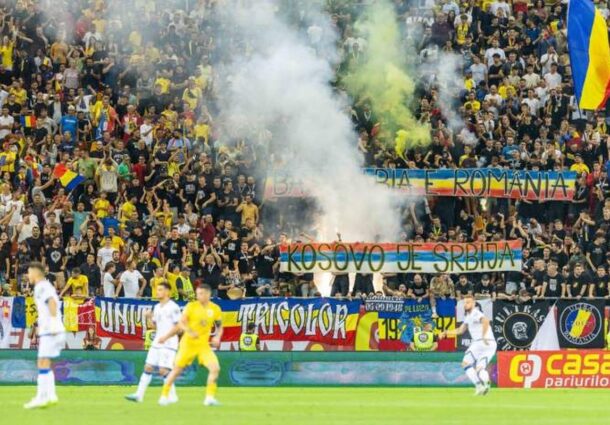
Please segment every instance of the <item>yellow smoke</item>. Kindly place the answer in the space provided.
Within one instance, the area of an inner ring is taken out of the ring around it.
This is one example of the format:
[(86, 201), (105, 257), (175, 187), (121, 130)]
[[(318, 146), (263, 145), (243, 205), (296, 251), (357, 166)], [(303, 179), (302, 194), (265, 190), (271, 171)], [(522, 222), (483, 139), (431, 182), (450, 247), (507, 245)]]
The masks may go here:
[(368, 100), (374, 113), (381, 125), (383, 134), (395, 135), (394, 145), (398, 155), (403, 156), (405, 149), (417, 146), (426, 146), (430, 141), (430, 127), (417, 121), (410, 109), (414, 97), (415, 83), (408, 73), (406, 59), (408, 52), (401, 46), (399, 29), (396, 15), (390, 3), (386, 0), (382, 0), (368, 6), (365, 12), (355, 25), (356, 32), (367, 41), (365, 57), (361, 61), (351, 63), (346, 74), (342, 80), (345, 87), (351, 96), (358, 101)]

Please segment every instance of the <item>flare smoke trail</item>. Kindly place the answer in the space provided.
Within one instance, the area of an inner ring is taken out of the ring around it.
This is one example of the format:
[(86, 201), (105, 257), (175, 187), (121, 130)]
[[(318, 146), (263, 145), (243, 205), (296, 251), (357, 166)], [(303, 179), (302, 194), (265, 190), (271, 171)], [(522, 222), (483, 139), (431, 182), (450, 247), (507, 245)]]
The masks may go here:
[(430, 130), (428, 125), (419, 123), (410, 110), (411, 103), (414, 99), (415, 83), (411, 77), (406, 58), (407, 54), (406, 49), (402, 42), (396, 15), (391, 4), (386, 0), (382, 0), (368, 6), (363, 15), (356, 23), (355, 28), (368, 41), (364, 60), (353, 64), (342, 81), (352, 96), (358, 100), (368, 100), (377, 119), (382, 122), (382, 128), (386, 142), (393, 139), (398, 130), (405, 131), (397, 139), (396, 152), (403, 157), (405, 150), (417, 146), (424, 146), (430, 143)]
[(272, 143), (291, 153), (286, 170), (292, 177), (307, 181), (308, 189), (317, 200), (321, 210), (319, 239), (335, 239), (334, 229), (339, 229), (347, 240), (372, 240), (377, 237), (390, 241), (396, 240), (400, 230), (400, 215), (391, 190), (376, 185), (362, 174), (359, 155), (356, 148), (357, 138), (346, 112), (348, 108), (332, 90), (330, 83), (334, 78), (334, 49), (335, 35), (328, 19), (321, 13), (309, 13), (309, 24), (316, 30), (307, 32), (308, 38), (283, 22), (275, 10), (273, 2), (256, 2), (256, 7), (243, 6), (240, 2), (230, 2), (224, 10), (224, 28), (230, 28), (238, 38), (247, 41), (248, 45), (243, 54), (235, 55), (222, 71), (225, 78), (218, 82), (219, 103), (221, 112), (219, 120), (233, 139), (249, 138), (265, 129), (271, 129)]

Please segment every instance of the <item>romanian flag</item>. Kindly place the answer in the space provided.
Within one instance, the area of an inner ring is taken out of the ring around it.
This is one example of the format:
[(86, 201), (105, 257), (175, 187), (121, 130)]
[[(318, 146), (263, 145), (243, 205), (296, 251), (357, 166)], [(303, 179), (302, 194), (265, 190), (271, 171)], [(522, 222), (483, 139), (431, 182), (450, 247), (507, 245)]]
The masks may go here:
[(21, 126), (25, 128), (31, 128), (35, 127), (36, 123), (36, 117), (33, 115), (29, 115), (25, 116), (21, 116), (20, 119)]
[(53, 172), (54, 177), (60, 180), (60, 182), (67, 191), (70, 191), (77, 187), (80, 184), (85, 181), (84, 177), (70, 170), (63, 164), (57, 164)]
[(567, 28), (568, 45), (576, 98), (580, 107), (584, 109), (595, 110), (604, 107), (610, 90), (610, 49), (608, 41), (608, 30), (603, 16), (594, 6), (592, 0), (570, 0), (568, 9)]

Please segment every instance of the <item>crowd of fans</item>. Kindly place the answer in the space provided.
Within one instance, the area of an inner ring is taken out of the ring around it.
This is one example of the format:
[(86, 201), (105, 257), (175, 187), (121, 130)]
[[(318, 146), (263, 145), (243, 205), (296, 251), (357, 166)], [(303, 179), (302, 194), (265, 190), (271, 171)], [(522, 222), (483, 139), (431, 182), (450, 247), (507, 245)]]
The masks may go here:
[[(271, 205), (263, 199), (265, 157), (261, 147), (251, 141), (222, 139), (218, 131), (214, 64), (232, 44), (214, 37), (214, 17), (223, 1), (208, 0), (134, 1), (120, 17), (108, 12), (123, 9), (113, 0), (6, 0), (0, 11), (0, 172), (0, 284), (4, 294), (29, 294), (32, 289), (23, 277), (29, 261), (44, 261), (61, 295), (152, 297), (158, 281), (169, 281), (174, 298), (189, 299), (199, 281), (211, 285), (219, 297), (292, 295), (319, 296), (313, 276), (278, 272), (279, 245), (307, 230), (290, 221), (285, 211), (307, 211), (307, 200), (293, 200)], [(365, 100), (355, 98), (352, 115), (358, 140), (353, 140), (366, 166), (415, 168), (496, 167), (539, 170), (569, 169), (580, 173), (573, 202), (494, 199), (422, 198), (406, 207), (404, 240), (459, 241), (523, 238), (525, 247), (522, 272), (439, 276), (384, 274), (382, 293), (413, 298), (476, 295), (525, 300), (544, 297), (608, 297), (610, 257), (607, 253), (610, 216), (606, 111), (580, 111), (573, 97), (565, 34), (566, 4), (520, 1), (394, 0), (406, 46), (413, 43), (422, 62), (440, 60), (447, 52), (462, 56), (463, 87), (454, 99), (440, 99), (438, 82), (423, 77), (417, 89), (416, 119), (431, 126), (432, 145), (397, 153), (391, 143), (381, 139), (375, 114)], [(345, 61), (353, 61), (367, 52), (366, 42), (353, 26), (366, 3), (329, 1), (327, 6), (340, 37), (338, 47)], [(373, 275), (357, 275), (351, 287), (346, 274), (333, 277), (331, 296), (374, 294)], [(462, 117), (463, 126), (449, 126), (439, 102), (453, 102), (452, 108)], [(67, 167), (86, 179), (73, 189), (56, 171)], [(610, 14), (605, 4), (596, 2), (605, 17)], [(285, 1), (294, 7), (304, 2)]]

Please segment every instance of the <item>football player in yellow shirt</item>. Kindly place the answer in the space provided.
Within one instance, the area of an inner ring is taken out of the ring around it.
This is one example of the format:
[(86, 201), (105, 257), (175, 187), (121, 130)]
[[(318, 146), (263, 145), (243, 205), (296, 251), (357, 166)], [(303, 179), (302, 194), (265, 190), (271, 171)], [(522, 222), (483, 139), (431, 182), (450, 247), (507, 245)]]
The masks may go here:
[[(204, 406), (214, 406), (219, 404), (215, 397), (220, 367), (217, 357), (212, 349), (219, 347), (223, 331), (222, 325), (221, 308), (210, 300), (212, 292), (209, 285), (203, 284), (196, 289), (196, 300), (188, 303), (185, 308), (179, 324), (172, 329), (167, 335), (162, 336), (159, 340), (161, 344), (181, 331), (183, 333), (176, 356), (174, 368), (165, 380), (159, 404), (165, 406), (173, 402), (168, 398), (171, 387), (182, 371), (196, 359), (199, 363), (208, 369), (208, 374), (206, 390), (206, 396), (204, 402)], [(210, 336), (214, 326), (217, 332), (210, 341)]]

